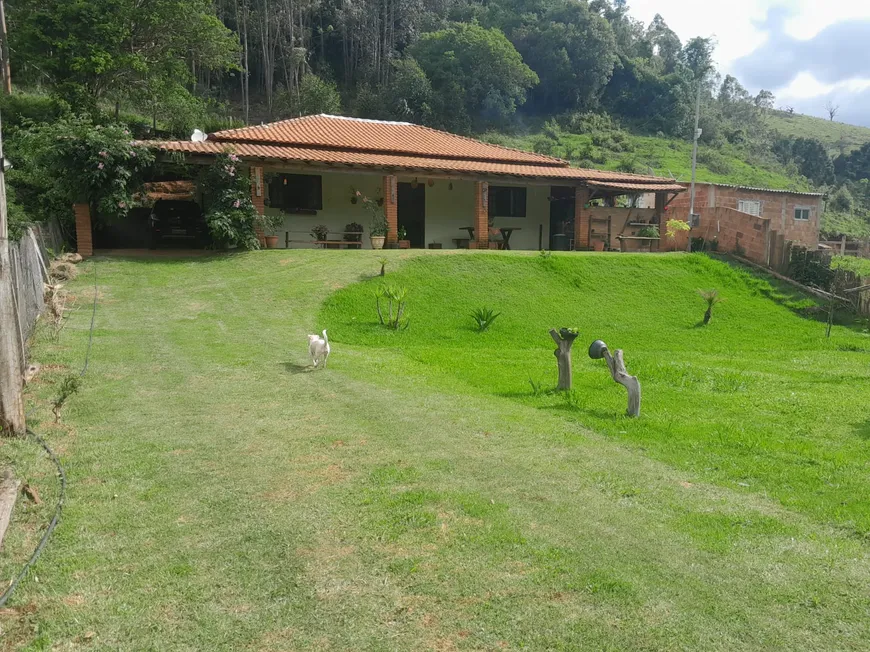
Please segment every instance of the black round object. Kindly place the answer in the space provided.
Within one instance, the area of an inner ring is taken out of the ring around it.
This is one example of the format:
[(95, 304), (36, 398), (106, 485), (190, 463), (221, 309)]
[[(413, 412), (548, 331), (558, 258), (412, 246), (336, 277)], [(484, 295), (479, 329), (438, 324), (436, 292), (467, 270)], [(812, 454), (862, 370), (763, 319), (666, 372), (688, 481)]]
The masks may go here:
[(590, 345), (588, 354), (590, 358), (595, 359), (602, 359), (604, 356), (604, 352), (607, 348), (607, 345), (601, 340), (596, 340)]

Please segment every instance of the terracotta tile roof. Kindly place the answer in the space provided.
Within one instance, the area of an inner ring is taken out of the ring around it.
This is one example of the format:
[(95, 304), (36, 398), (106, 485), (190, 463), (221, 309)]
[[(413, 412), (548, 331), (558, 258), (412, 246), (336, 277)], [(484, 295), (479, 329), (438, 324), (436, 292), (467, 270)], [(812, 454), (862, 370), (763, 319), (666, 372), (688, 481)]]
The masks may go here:
[(216, 132), (208, 136), (208, 141), (265, 144), (325, 148), (377, 153), (388, 153), (443, 158), (513, 162), (518, 163), (552, 165), (568, 165), (564, 160), (496, 145), (409, 123), (370, 120), (321, 114), (307, 116), (266, 124)]
[[(366, 167), (391, 171), (398, 170), (423, 173), (427, 172), (502, 175), (524, 178), (533, 177), (557, 180), (599, 182), (613, 189), (646, 191), (665, 190), (678, 192), (684, 190), (682, 185), (663, 178), (608, 171), (575, 168), (561, 165), (544, 166), (490, 161), (462, 160), (361, 152), (354, 152), (242, 143), (232, 143), (231, 148), (241, 158), (268, 161), (280, 161), (334, 168), (338, 171)], [(192, 154), (216, 154), (226, 150), (230, 145), (224, 142), (209, 141), (202, 142), (178, 141), (147, 141), (147, 145), (166, 152), (180, 152)]]

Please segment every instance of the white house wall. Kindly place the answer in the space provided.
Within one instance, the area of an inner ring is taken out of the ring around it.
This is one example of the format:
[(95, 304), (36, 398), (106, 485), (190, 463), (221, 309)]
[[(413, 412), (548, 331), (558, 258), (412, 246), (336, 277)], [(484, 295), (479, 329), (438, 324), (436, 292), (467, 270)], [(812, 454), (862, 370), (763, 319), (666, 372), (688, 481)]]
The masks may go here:
[[(290, 248), (312, 248), (311, 230), (315, 225), (325, 224), (331, 232), (329, 236), (329, 240), (344, 240), (340, 232), (345, 231), (345, 226), (353, 222), (361, 224), (365, 229), (362, 240), (363, 248), (370, 248), (368, 235), (371, 219), (362, 202), (351, 204), (351, 186), (372, 199), (382, 197), (381, 188), (382, 177), (374, 175), (356, 175), (328, 173), (322, 175), (322, 189), (323, 209), (314, 214), (285, 214), (284, 224), (276, 230), (279, 240), (279, 247), (285, 247), (285, 234), (289, 231)], [(281, 214), (281, 210), (267, 206), (265, 210), (267, 214)], [(287, 170), (288, 174), (302, 173), (297, 170)], [(266, 189), (268, 200), (268, 183)], [(295, 240), (304, 242), (291, 242)]]
[[(350, 222), (358, 222), (364, 226), (363, 248), (370, 248), (369, 236), (370, 216), (361, 202), (351, 203), (352, 187), (372, 198), (382, 198), (381, 186), (382, 177), (377, 175), (324, 173), (322, 177), (323, 209), (314, 214), (285, 214), (284, 223), (275, 231), (279, 238), (279, 247), (285, 247), (285, 235), (289, 232), (290, 248), (311, 248), (311, 228), (324, 223), (331, 231), (329, 239), (342, 240), (340, 233)], [(475, 185), (474, 181), (434, 179), (431, 187), (427, 178), (417, 177), (418, 183), (425, 184), (425, 236), (426, 246), (436, 241), (446, 250), (457, 247), (453, 239), (468, 238), (468, 233), (461, 228), (474, 225)], [(549, 186), (528, 186), (526, 218), (511, 218), (495, 216), (494, 228), (509, 226), (519, 228), (511, 236), (512, 249), (539, 249), (539, 228), (543, 227), (543, 246), (547, 248), (549, 240)], [(281, 213), (279, 209), (266, 206), (267, 214)], [(409, 182), (413, 179), (400, 176), (398, 182)], [(287, 170), (287, 174), (302, 173), (297, 170)], [(266, 188), (268, 204), (268, 184), (264, 184)]]

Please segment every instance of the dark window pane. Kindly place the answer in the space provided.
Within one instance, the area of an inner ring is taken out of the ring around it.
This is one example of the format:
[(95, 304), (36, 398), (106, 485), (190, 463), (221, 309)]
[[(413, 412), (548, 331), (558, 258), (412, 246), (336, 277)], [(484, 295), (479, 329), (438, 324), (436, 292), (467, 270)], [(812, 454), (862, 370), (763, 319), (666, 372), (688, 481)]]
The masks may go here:
[(322, 210), (322, 177), (315, 175), (279, 174), (271, 181), (269, 189), (270, 201), (270, 206), (291, 212), (303, 210)]
[(489, 217), (526, 217), (526, 188), (522, 187), (512, 187), (490, 186), (489, 193)]

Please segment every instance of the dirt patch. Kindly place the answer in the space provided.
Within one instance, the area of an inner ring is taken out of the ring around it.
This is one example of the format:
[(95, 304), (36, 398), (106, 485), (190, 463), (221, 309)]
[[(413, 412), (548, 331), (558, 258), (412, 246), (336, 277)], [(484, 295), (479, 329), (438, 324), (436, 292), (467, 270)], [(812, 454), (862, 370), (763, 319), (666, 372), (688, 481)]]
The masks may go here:
[(302, 557), (315, 557), (319, 560), (325, 561), (344, 558), (353, 554), (356, 550), (355, 546), (348, 545), (346, 546), (338, 546), (326, 545), (315, 548), (305, 547), (297, 548), (296, 553)]
[(67, 596), (62, 599), (63, 603), (71, 607), (80, 607), (85, 604), (86, 600), (84, 596), (80, 594), (74, 594)]

